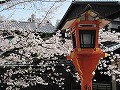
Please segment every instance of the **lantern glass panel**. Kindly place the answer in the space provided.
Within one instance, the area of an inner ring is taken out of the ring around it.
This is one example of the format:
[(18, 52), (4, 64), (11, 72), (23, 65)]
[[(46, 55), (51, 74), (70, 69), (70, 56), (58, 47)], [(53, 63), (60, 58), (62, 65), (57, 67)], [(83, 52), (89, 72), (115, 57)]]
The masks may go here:
[(95, 46), (95, 45), (96, 31), (94, 30), (79, 30), (79, 34), (80, 42), (80, 47), (83, 48), (94, 48)]
[(75, 33), (76, 32), (72, 33), (72, 36), (73, 48), (76, 48), (76, 38)]

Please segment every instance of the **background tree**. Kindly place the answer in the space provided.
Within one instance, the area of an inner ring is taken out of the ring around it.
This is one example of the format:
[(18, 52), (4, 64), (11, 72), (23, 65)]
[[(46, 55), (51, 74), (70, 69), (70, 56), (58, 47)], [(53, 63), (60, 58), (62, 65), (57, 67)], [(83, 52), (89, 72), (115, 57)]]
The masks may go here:
[[(64, 41), (63, 43), (63, 38), (60, 38), (61, 35), (59, 30), (57, 33), (48, 39), (43, 40), (39, 34), (35, 31), (29, 30), (25, 31), (20, 29), (18, 30), (14, 30), (14, 27), (13, 29), (9, 29), (1, 30), (0, 37), (0, 67), (2, 67), (7, 68), (3, 71), (5, 72), (0, 76), (1, 80), (0, 81), (7, 85), (6, 86), (6, 90), (18, 90), (22, 88), (26, 88), (32, 86), (34, 86), (38, 84), (47, 85), (51, 83), (53, 84), (57, 84), (61, 89), (64, 84), (63, 81), (65, 80), (63, 76), (62, 78), (62, 73), (58, 72), (55, 67), (58, 59), (64, 60), (65, 58), (72, 46), (71, 45), (71, 40), (64, 39)], [(68, 66), (64, 69), (68, 72), (70, 72), (71, 71), (69, 66)], [(78, 74), (74, 74), (75, 77)], [(63, 63), (62, 66), (64, 66)], [(51, 81), (53, 82), (48, 82)]]
[[(43, 40), (39, 34), (35, 31), (31, 31), (31, 27), (29, 31), (25, 31), (20, 28), (17, 31), (13, 28), (9, 29), (7, 28), (0, 31), (0, 43), (1, 41), (0, 48), (0, 65), (6, 67), (7, 65), (11, 65), (14, 64), (13, 66), (17, 64), (24, 65), (29, 65), (28, 67), (22, 68), (14, 69), (15, 67), (6, 71), (1, 77), (3, 79), (0, 81), (4, 81), (8, 86), (6, 89), (12, 90), (17, 88), (18, 89), (27, 87), (30, 85), (36, 85), (36, 83), (47, 85), (50, 82), (46, 82), (45, 77), (42, 77), (46, 70), (52, 70), (52, 72), (56, 71), (54, 66), (56, 62), (57, 61), (47, 62), (47, 60), (56, 60), (60, 58), (60, 56), (64, 57), (67, 56), (72, 49), (72, 45), (71, 40), (67, 39), (60, 38), (61, 36), (60, 31), (59, 31), (54, 35), (48, 39), (47, 40)], [(39, 22), (39, 26), (47, 21), (49, 21), (57, 8), (63, 3), (61, 2), (51, 2), (52, 4), (48, 7), (50, 8), (44, 7), (43, 1), (29, 0), (12, 0), (10, 1), (5, 3), (1, 5), (0, 13), (1, 12), (5, 11), (3, 10), (16, 9), (20, 4), (24, 10), (27, 6), (27, 9), (32, 8), (33, 10), (33, 8), (39, 11), (43, 11), (44, 13), (41, 18), (42, 18), (40, 24)], [(98, 69), (103, 70), (101, 69), (106, 69), (105, 72), (101, 71), (101, 74), (109, 74), (107, 75), (115, 74), (120, 75), (120, 71), (119, 66), (120, 55), (115, 53), (111, 51), (106, 53), (108, 53), (108, 55), (107, 59), (101, 59), (98, 66)], [(109, 31), (104, 31), (102, 30), (99, 35), (99, 42), (100, 46), (104, 51), (105, 46), (103, 42), (107, 41), (119, 43), (120, 41), (119, 36), (120, 38), (120, 33), (112, 33), (108, 30)], [(59, 79), (54, 78), (58, 77), (62, 74), (54, 72), (53, 75), (50, 72), (48, 76), (52, 79), (55, 84), (56, 82), (61, 87), (62, 84), (59, 82), (61, 79), (61, 83), (64, 79), (65, 78)], [(41, 69), (36, 69), (31, 66), (36, 59), (39, 63), (37, 65)], [(34, 76), (33, 73), (36, 73), (38, 70), (40, 74)], [(16, 77), (13, 78), (14, 75), (18, 74), (17, 80)], [(65, 67), (67, 71), (71, 71), (67, 68), (69, 67)], [(10, 22), (6, 20), (6, 24)], [(120, 81), (119, 77), (116, 81)], [(14, 13), (10, 15), (11, 17)], [(53, 67), (48, 67), (48, 66), (52, 66)], [(38, 3), (39, 1), (39, 4), (35, 4)], [(113, 64), (110, 63), (113, 62)]]

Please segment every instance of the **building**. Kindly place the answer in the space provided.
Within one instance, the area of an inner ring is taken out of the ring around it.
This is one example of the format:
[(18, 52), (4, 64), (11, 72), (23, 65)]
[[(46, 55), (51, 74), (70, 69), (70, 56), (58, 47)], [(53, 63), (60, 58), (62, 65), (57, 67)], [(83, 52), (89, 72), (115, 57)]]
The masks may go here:
[(111, 31), (112, 32), (120, 32), (120, 17), (115, 19), (111, 22), (113, 23), (110, 23), (109, 28)]
[(35, 18), (37, 17), (33, 14), (30, 16), (32, 17), (27, 20), (29, 21), (17, 21), (13, 20), (11, 21), (0, 21), (0, 30), (22, 30), (27, 31), (27, 30), (39, 32), (44, 33), (51, 33), (55, 32), (55, 27), (49, 22), (46, 23), (42, 25), (38, 25), (40, 24), (40, 19), (39, 18)]
[(119, 17), (120, 17), (120, 6), (118, 1), (73, 1), (72, 3), (63, 17), (60, 23), (57, 27), (57, 29), (62, 29), (62, 28), (66, 21), (67, 20), (75, 18), (80, 15), (83, 10), (87, 4), (90, 4), (91, 5), (93, 10), (99, 13), (99, 15), (105, 18), (113, 20)]
[(56, 29), (49, 21), (47, 22), (45, 23), (47, 24), (40, 26), (42, 27), (39, 27), (37, 31), (39, 32), (46, 33), (53, 33), (57, 30)]

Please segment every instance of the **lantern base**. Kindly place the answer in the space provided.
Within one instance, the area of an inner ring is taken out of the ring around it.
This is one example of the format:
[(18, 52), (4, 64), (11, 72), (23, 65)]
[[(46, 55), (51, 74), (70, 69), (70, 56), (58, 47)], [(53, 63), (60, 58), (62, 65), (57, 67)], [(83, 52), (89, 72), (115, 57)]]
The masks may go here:
[(87, 51), (81, 50), (81, 52), (75, 51), (71, 52), (70, 56), (67, 58), (70, 59), (70, 57), (75, 67), (79, 74), (79, 76), (81, 80), (81, 90), (92, 90), (92, 79), (94, 75), (94, 71), (96, 70), (98, 63), (101, 57), (104, 57), (105, 55), (101, 50), (93, 51), (90, 52), (92, 53), (87, 53)]

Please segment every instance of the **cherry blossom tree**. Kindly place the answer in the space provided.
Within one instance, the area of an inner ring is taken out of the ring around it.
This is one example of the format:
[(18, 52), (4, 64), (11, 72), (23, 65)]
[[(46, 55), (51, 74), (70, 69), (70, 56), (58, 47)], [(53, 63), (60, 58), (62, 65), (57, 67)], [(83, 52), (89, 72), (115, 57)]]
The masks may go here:
[[(22, 88), (26, 88), (30, 86), (34, 86), (37, 84), (47, 85), (51, 83), (55, 83), (60, 87), (63, 89), (65, 89), (61, 86), (65, 84), (62, 82), (66, 79), (62, 77), (62, 73), (58, 72), (57, 72), (55, 67), (58, 62), (58, 59), (65, 59), (66, 55), (68, 55), (71, 49), (72, 49), (71, 40), (69, 40), (61, 38), (61, 36), (60, 31), (57, 31), (56, 34), (51, 37), (50, 37), (47, 39), (43, 39), (38, 32), (30, 30), (25, 31), (20, 28), (19, 30), (15, 30), (14, 28), (11, 29), (1, 30), (0, 37), (0, 66), (6, 68), (8, 68), (5, 73), (1, 75), (1, 82), (3, 82), (7, 84), (6, 90), (14, 90)], [(66, 66), (65, 69), (67, 72), (71, 72), (70, 66)], [(64, 64), (60, 65), (64, 67)], [(74, 76), (77, 76), (77, 74), (74, 74)], [(52, 82), (48, 82), (51, 81), (52, 79)]]
[[(99, 40), (100, 46), (103, 50), (105, 52), (108, 54), (106, 58), (101, 58), (101, 59), (98, 66), (98, 70), (102, 71), (99, 73), (111, 76), (112, 75), (117, 75), (116, 81), (120, 81), (120, 76), (119, 78), (120, 74), (120, 66), (119, 68), (120, 64), (120, 54), (115, 52), (114, 53), (115, 48), (120, 48), (119, 45), (120, 47), (119, 43), (120, 45), (119, 41), (120, 43), (120, 37), (119, 39), (120, 33), (118, 32), (112, 32), (109, 30), (107, 31), (101, 30), (99, 34), (100, 36), (99, 35)], [(114, 47), (112, 47), (110, 48), (105, 45), (107, 42), (112, 42), (114, 43)]]
[[(17, 89), (24, 88), (38, 84), (48, 85), (50, 83), (55, 83), (60, 87), (63, 89), (62, 87), (64, 79), (62, 76), (62, 73), (57, 72), (55, 68), (56, 63), (58, 63), (57, 59), (61, 58), (61, 57), (65, 59), (65, 57), (69, 54), (72, 49), (72, 44), (71, 40), (63, 38), (61, 38), (61, 34), (59, 33), (62, 32), (58, 30), (55, 35), (46, 39), (41, 38), (40, 34), (38, 32), (34, 31), (29, 28), (29, 30), (22, 30), (20, 27), (17, 31), (14, 27), (9, 29), (7, 28), (0, 31), (0, 65), (3, 67), (9, 67), (9, 69), (2, 75), (1, 76), (1, 82), (5, 82), (7, 85), (6, 90), (12, 90)], [(111, 76), (112, 74), (116, 74), (119, 76), (120, 74), (120, 70), (119, 66), (120, 60), (120, 55), (115, 53), (111, 50), (106, 50), (105, 52), (104, 48), (109, 49), (102, 43), (107, 41), (119, 43), (120, 41), (120, 33), (116, 33), (114, 32), (112, 33), (109, 31), (100, 30), (99, 36), (99, 40), (100, 48), (102, 48), (104, 52), (108, 53), (108, 57), (106, 58), (101, 58), (100, 63), (99, 61), (98, 69), (101, 70), (101, 74), (105, 74)], [(39, 2), (40, 7), (36, 6), (35, 1), (37, 0), (11, 0), (11, 2), (4, 3), (4, 4), (0, 10), (0, 12), (10, 9), (15, 9), (17, 5), (22, 5), (23, 7), (21, 8), (29, 7), (27, 8), (33, 7), (37, 9), (35, 10), (43, 10), (44, 14), (40, 23), (38, 24), (40, 25), (46, 21), (51, 19), (51, 15), (54, 14), (55, 10), (62, 4), (56, 5), (59, 2), (52, 2), (52, 5), (47, 9), (48, 8), (41, 6), (45, 4), (41, 4), (44, 2)], [(65, 67), (66, 72), (71, 72), (69, 66)], [(50, 73), (47, 73), (47, 80), (45, 76), (46, 72), (46, 71), (50, 71)], [(73, 76), (78, 77), (78, 73), (74, 73)], [(53, 82), (48, 82), (49, 78)], [(33, 73), (37, 73), (38, 72), (40, 73), (37, 75)], [(102, 69), (105, 69), (105, 72), (102, 71)], [(28, 3), (32, 5), (30, 7)], [(7, 24), (10, 21), (6, 21)], [(118, 77), (117, 81), (120, 81)], [(36, 62), (38, 63), (36, 65), (35, 61)], [(64, 66), (64, 64), (61, 65)], [(24, 68), (21, 67), (24, 66)], [(18, 67), (17, 69), (15, 68)]]
[[(37, 85), (38, 84), (47, 85), (50, 83), (56, 83), (60, 87), (63, 89), (65, 89), (61, 86), (65, 84), (62, 82), (66, 79), (62, 77), (62, 73), (57, 72), (55, 67), (58, 62), (58, 59), (65, 59), (72, 49), (72, 43), (70, 39), (61, 38), (61, 31), (58, 30), (54, 35), (46, 39), (42, 38), (41, 37), (39, 33), (30, 29), (26, 31), (27, 30), (23, 30), (20, 28), (17, 30), (16, 31), (13, 27), (12, 29), (5, 29), (0, 31), (0, 43), (1, 41), (0, 48), (0, 65), (5, 68), (8, 67), (10, 68), (2, 75), (1, 76), (1, 82), (5, 82), (8, 86), (7, 88), (6, 86), (6, 90), (12, 90), (17, 88), (18, 90), (21, 88), (25, 88), (31, 86)], [(119, 64), (120, 55), (116, 54), (112, 51), (107, 51), (108, 55), (108, 57), (106, 58), (101, 58), (98, 67), (99, 70), (106, 69), (106, 72), (101, 71), (101, 74), (105, 74), (111, 76), (109, 75), (116, 74), (120, 75)], [(100, 47), (103, 48), (103, 52), (105, 47), (102, 42), (109, 41), (119, 42), (119, 38), (117, 38), (119, 35), (119, 33), (112, 33), (108, 31), (105, 31), (101, 30), (99, 36), (100, 34), (99, 39)], [(78, 74), (72, 71), (71, 70), (69, 66), (68, 66), (64, 69), (68, 72), (72, 73), (73, 77), (77, 77), (78, 79), (79, 81)], [(47, 80), (45, 75), (46, 71), (49, 71), (49, 73), (47, 73)], [(52, 81), (53, 82), (48, 82), (49, 80), (50, 78)], [(38, 76), (34, 73), (38, 73), (39, 72)], [(61, 66), (64, 66), (64, 64), (61, 64)], [(119, 81), (119, 79), (116, 80)], [(110, 63), (113, 62), (112, 64)]]
[[(60, 38), (60, 31), (59, 31), (54, 35), (53, 36), (46, 39), (41, 38), (40, 34), (39, 34), (36, 29), (35, 31), (30, 28), (28, 29), (30, 30), (24, 30), (21, 28), (17, 29), (13, 27), (10, 26), (11, 21), (6, 20), (10, 18), (6, 17), (8, 18), (3, 22), (5, 26), (0, 31), (0, 43), (1, 41), (0, 48), (0, 67), (5, 68), (4, 73), (1, 74), (0, 78), (0, 82), (2, 82), (7, 85), (5, 86), (6, 90), (18, 90), (22, 88), (26, 88), (32, 86), (34, 86), (38, 84), (47, 85), (52, 83), (53, 84), (57, 84), (60, 88), (64, 89), (64, 87), (63, 87), (65, 78), (63, 76), (62, 78), (62, 73), (58, 72), (55, 67), (58, 62), (59, 61), (55, 61), (60, 58), (64, 59), (71, 49), (72, 45), (70, 44), (71, 40)], [(11, 0), (8, 2), (3, 3), (5, 4), (1, 4), (0, 12), (2, 12), (6, 10), (13, 10), (17, 8), (17, 6), (21, 6), (22, 9), (26, 9), (24, 8), (31, 9), (35, 9), (38, 11), (43, 11), (44, 13), (41, 18), (42, 18), (40, 23), (39, 23), (38, 27), (48, 21), (52, 18), (52, 15), (62, 3), (62, 2), (57, 1), (53, 2), (49, 2), (52, 4), (49, 7), (44, 5), (43, 1), (29, 0)], [(66, 66), (66, 68), (63, 63), (61, 66), (65, 67), (66, 72), (70, 72), (70, 66)], [(11, 17), (15, 13), (13, 12), (9, 17)], [(74, 74), (75, 77), (78, 74)], [(51, 81), (53, 82), (48, 82)]]

